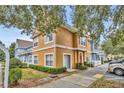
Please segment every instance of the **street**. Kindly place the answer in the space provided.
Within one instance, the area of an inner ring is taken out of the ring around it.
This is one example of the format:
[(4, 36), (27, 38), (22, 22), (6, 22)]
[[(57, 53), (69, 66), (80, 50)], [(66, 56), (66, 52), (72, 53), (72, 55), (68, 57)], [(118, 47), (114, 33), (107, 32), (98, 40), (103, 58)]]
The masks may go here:
[(80, 71), (77, 73), (70, 76), (65, 77), (57, 80), (55, 81), (53, 81), (49, 83), (42, 85), (36, 87), (39, 88), (85, 88), (87, 87), (95, 81), (100, 78), (106, 73), (108, 66), (108, 64), (103, 64), (105, 65), (101, 65), (97, 67), (92, 68), (88, 68), (90, 69), (84, 71)]
[(118, 76), (112, 73), (110, 73), (106, 72), (105, 77), (105, 79), (109, 80), (113, 80), (119, 82), (123, 82), (124, 84), (124, 76)]

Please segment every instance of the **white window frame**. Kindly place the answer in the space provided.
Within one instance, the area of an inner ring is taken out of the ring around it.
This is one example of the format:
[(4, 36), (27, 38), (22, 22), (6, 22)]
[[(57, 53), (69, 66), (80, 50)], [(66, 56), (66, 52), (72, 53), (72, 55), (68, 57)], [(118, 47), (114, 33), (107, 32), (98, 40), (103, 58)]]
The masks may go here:
[[(39, 47), (38, 46), (38, 37), (37, 37), (33, 39), (33, 48)], [(34, 46), (35, 43), (37, 43), (37, 46)]]
[(63, 53), (63, 68), (65, 66), (64, 57), (66, 55), (70, 55), (70, 69), (72, 69), (72, 54), (70, 53)]
[(49, 33), (52, 34), (52, 40), (50, 41), (46, 41), (47, 36), (44, 36), (44, 40), (45, 44), (47, 44), (53, 42), (54, 42), (54, 40), (55, 34), (53, 33)]
[(35, 55), (33, 57), (33, 61), (35, 65), (34, 58), (37, 57), (37, 65), (38, 63), (38, 57), (39, 56)]
[[(49, 67), (54, 67), (54, 53), (46, 53), (44, 55), (44, 66)], [(53, 66), (50, 66), (46, 65), (46, 55), (51, 55), (52, 54), (53, 56)]]
[[(86, 47), (86, 42), (87, 44), (86, 40), (86, 37), (80, 37), (80, 45), (84, 47)], [(81, 44), (82, 40), (82, 38), (85, 38), (85, 45), (83, 45)]]
[(32, 55), (29, 55), (28, 58), (28, 63), (32, 63)]

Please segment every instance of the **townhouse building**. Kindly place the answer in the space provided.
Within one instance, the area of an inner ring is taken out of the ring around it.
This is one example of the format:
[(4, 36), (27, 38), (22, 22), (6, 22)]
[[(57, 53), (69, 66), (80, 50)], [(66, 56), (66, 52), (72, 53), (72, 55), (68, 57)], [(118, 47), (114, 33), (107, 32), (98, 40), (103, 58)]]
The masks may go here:
[(25, 62), (29, 64), (33, 64), (33, 59), (32, 61), (33, 57), (32, 54), (33, 42), (19, 39), (17, 39), (16, 42), (15, 53), (15, 57), (22, 61), (23, 62)]
[(76, 68), (76, 64), (79, 63), (84, 63), (85, 61), (89, 63), (94, 64), (94, 66), (100, 65), (101, 63), (99, 55), (99, 49), (96, 47), (95, 46), (94, 42), (92, 41), (88, 35), (81, 37), (77, 34), (77, 29), (67, 25), (65, 26), (57, 27), (56, 32), (48, 34), (44, 36), (39, 32), (40, 31), (35, 30), (32, 37), (33, 41), (34, 42), (22, 40), (17, 39), (16, 44), (16, 46), (15, 57), (19, 59), (23, 62), (25, 62), (29, 64), (35, 64), (43, 66), (54, 67), (56, 68), (61, 67), (65, 67), (69, 69), (71, 69)]
[(91, 55), (91, 62), (90, 60), (91, 64), (94, 64), (92, 65), (97, 66), (101, 64), (101, 59), (102, 61), (103, 56), (99, 47), (97, 44), (96, 45), (92, 39), (91, 41), (91, 52), (92, 50)]
[(79, 37), (77, 34), (77, 30), (75, 28), (68, 26), (62, 26), (58, 28), (57, 28), (55, 33), (51, 33), (46, 35), (47, 36), (42, 36), (37, 30), (33, 35), (33, 46), (32, 53), (34, 57), (34, 63), (36, 63), (43, 66), (54, 67), (65, 67), (69, 69), (76, 68), (76, 64), (79, 63), (84, 63), (85, 60), (91, 61), (91, 50), (90, 41), (90, 37), (86, 36), (82, 37)]

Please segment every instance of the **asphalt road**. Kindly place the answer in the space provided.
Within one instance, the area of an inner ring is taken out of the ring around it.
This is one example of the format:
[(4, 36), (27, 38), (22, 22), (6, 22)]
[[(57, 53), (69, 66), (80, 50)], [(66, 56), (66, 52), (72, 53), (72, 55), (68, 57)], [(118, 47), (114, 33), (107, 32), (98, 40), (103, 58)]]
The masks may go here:
[(106, 72), (105, 77), (105, 79), (110, 80), (118, 81), (119, 82), (123, 82), (124, 84), (124, 76), (120, 76), (116, 75), (113, 73)]

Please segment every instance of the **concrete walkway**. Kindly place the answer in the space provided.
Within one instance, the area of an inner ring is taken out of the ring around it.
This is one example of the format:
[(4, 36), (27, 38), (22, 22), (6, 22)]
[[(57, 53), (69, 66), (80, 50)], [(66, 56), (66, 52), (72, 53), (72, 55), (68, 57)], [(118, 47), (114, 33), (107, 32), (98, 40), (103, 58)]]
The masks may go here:
[(37, 88), (85, 88), (87, 87), (99, 78), (100, 78), (104, 75), (107, 70), (108, 66), (108, 64), (103, 64), (105, 65), (97, 66), (99, 67), (89, 68), (89, 69), (84, 71), (80, 71), (77, 73), (70, 76), (65, 77), (57, 80), (55, 81), (53, 81), (49, 83), (47, 83), (43, 85), (37, 86)]

